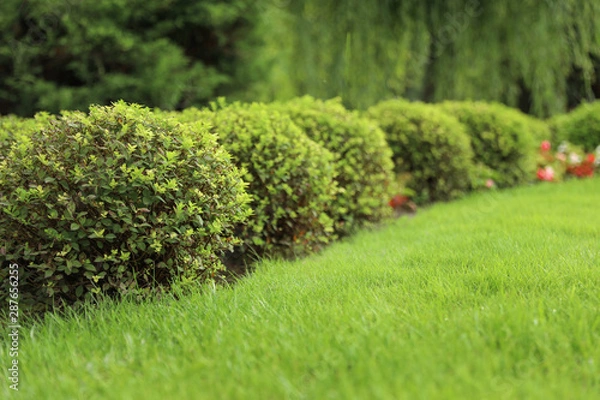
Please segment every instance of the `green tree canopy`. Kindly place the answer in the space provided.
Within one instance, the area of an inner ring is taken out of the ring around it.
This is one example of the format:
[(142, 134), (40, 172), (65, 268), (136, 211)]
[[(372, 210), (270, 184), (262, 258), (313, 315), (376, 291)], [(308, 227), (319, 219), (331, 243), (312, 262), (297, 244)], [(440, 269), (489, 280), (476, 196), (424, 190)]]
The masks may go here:
[(169, 109), (203, 104), (219, 95), (229, 95), (246, 91), (259, 76), (257, 64), (253, 62), (258, 42), (255, 28), (262, 1), (246, 0), (197, 0), (3, 0), (0, 4), (0, 114), (13, 113), (27, 116), (38, 110), (86, 109), (90, 103), (105, 104), (118, 99)]
[(381, 99), (398, 96), (429, 101), (448, 99), (496, 100), (540, 116), (547, 116), (600, 96), (600, 3), (596, 0), (509, 0), (498, 1), (478, 0), (386, 0), (374, 1), (352, 0), (294, 0), (286, 7), (273, 8), (271, 17), (265, 21), (281, 33), (269, 37), (269, 48), (278, 58), (276, 70), (271, 76), (275, 87), (282, 89), (276, 95), (282, 97), (305, 93), (327, 98), (340, 94), (349, 106), (366, 107)]

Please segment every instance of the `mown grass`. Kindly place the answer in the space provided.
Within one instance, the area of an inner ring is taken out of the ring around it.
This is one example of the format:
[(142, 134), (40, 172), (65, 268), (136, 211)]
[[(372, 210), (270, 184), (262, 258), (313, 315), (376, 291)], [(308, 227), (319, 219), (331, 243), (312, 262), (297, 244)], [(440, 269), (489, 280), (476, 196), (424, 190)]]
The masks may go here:
[[(140, 305), (107, 303), (82, 315), (65, 318), (52, 317), (21, 330), (19, 363), (21, 369), (19, 398), (34, 399), (513, 399), (518, 398), (577, 399), (600, 398), (600, 179), (544, 184), (503, 192), (478, 194), (451, 204), (439, 204), (421, 212), (413, 219), (402, 218), (372, 232), (363, 232), (312, 257), (295, 262), (264, 262), (255, 273), (231, 288), (203, 289), (178, 301), (170, 299)], [(5, 345), (0, 350), (1, 365), (10, 363)], [(6, 382), (0, 390), (2, 399), (10, 395)]]

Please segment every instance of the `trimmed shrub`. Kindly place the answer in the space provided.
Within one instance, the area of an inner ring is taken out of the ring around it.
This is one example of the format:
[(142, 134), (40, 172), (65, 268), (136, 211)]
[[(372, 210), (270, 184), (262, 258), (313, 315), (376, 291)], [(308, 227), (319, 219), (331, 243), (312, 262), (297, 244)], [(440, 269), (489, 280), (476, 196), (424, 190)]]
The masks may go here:
[(600, 145), (600, 101), (596, 101), (591, 103), (584, 103), (569, 113), (555, 117), (551, 120), (553, 129), (555, 133), (556, 142), (566, 141), (583, 146), (584, 150), (591, 153), (596, 147)]
[(214, 104), (213, 111), (193, 109), (184, 110), (178, 118), (182, 121), (208, 121), (224, 146), (232, 155), (237, 165), (246, 171), (244, 178), (248, 184), (248, 192), (252, 197), (251, 206), (254, 212), (248, 222), (238, 227), (238, 235), (244, 239), (244, 246), (239, 248), (236, 256), (245, 261), (255, 256), (294, 256), (318, 249), (332, 239), (332, 221), (329, 215), (332, 201), (338, 190), (334, 180), (336, 174), (331, 153), (310, 139), (285, 115), (263, 104)]
[(49, 118), (48, 114), (39, 113), (36, 117), (36, 119), (32, 119), (22, 118), (14, 115), (0, 116), (0, 161), (5, 158), (8, 153), (13, 142), (20, 139), (24, 136), (28, 136), (32, 132), (45, 120)]
[(441, 109), (458, 118), (460, 122), (464, 124), (469, 135), (474, 153), (474, 161), (484, 165), (494, 173), (493, 178), (498, 187), (507, 187), (530, 181), (535, 172), (535, 164), (537, 152), (537, 146), (531, 126), (523, 117), (508, 107), (494, 103), (448, 101), (438, 105)]
[(455, 117), (450, 116), (433, 106), (419, 102), (412, 103), (402, 100), (388, 100), (380, 103), (368, 109), (367, 114), (378, 122), (385, 133), (394, 155), (395, 170), (397, 174), (409, 174), (408, 187), (416, 192), (415, 200), (421, 203), (454, 199), (472, 187), (471, 175), (473, 168), (473, 154), (468, 136), (464, 128)]
[(552, 140), (553, 135), (552, 130), (550, 124), (546, 120), (542, 120), (532, 116), (525, 114), (518, 110), (506, 107), (514, 114), (516, 118), (522, 118), (524, 123), (531, 134), (533, 138), (535, 144), (538, 144), (545, 140)]
[[(8, 262), (17, 262), (21, 268), (20, 281), (21, 304), (40, 311), (64, 304), (77, 305), (99, 293), (114, 295), (131, 293), (143, 295), (166, 289), (175, 281), (184, 282), (214, 278), (223, 267), (219, 259), (220, 254), (238, 242), (232, 235), (234, 227), (245, 220), (250, 212), (241, 172), (232, 163), (229, 155), (217, 142), (217, 138), (201, 124), (182, 125), (154, 116), (148, 109), (120, 102), (108, 107), (91, 106), (89, 115), (79, 112), (65, 112), (59, 117), (49, 120), (46, 126), (13, 143), (7, 157), (0, 162), (0, 247), (6, 261), (2, 265), (0, 281), (6, 282)], [(8, 292), (2, 290), (2, 301)]]
[(568, 142), (567, 132), (563, 129), (563, 125), (570, 119), (569, 114), (557, 114), (552, 117), (546, 121), (549, 127), (551, 134), (550, 140), (553, 145), (557, 145), (563, 142)]
[(341, 234), (348, 233), (366, 222), (376, 222), (391, 214), (388, 202), (392, 194), (393, 170), (392, 153), (385, 139), (385, 135), (377, 125), (371, 121), (345, 109), (340, 99), (324, 101), (305, 96), (285, 103), (275, 103), (270, 106), (286, 113), (310, 138), (330, 151), (334, 154), (336, 167), (339, 174), (336, 179), (341, 190), (335, 201), (332, 216), (335, 220), (336, 231)]

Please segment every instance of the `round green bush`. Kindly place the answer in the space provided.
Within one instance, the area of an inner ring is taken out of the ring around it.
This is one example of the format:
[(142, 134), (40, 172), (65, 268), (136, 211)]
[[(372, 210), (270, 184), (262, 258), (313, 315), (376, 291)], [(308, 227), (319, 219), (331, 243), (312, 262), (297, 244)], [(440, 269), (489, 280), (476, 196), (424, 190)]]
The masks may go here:
[(387, 203), (391, 196), (391, 185), (393, 181), (393, 164), (391, 160), (392, 153), (385, 139), (385, 135), (376, 124), (371, 121), (345, 109), (339, 99), (325, 101), (317, 100), (308, 96), (281, 103), (274, 103), (271, 107), (286, 113), (310, 138), (324, 147), (334, 154), (336, 167), (339, 173), (336, 180), (341, 190), (334, 203), (331, 215), (334, 219), (337, 233), (346, 234), (367, 222), (376, 222), (389, 215), (391, 209)]
[(46, 113), (38, 113), (35, 119), (31, 118), (24, 118), (12, 115), (0, 116), (0, 161), (5, 158), (9, 151), (12, 143), (21, 139), (21, 137), (29, 135), (49, 119), (50, 115)]
[(557, 114), (546, 120), (547, 124), (549, 127), (551, 134), (549, 139), (553, 145), (558, 145), (563, 142), (567, 142), (569, 140), (567, 136), (567, 132), (563, 128), (564, 124), (570, 119), (569, 114)]
[(387, 100), (368, 109), (367, 115), (376, 121), (385, 133), (394, 155), (395, 170), (397, 174), (409, 174), (408, 187), (416, 193), (415, 200), (418, 202), (443, 201), (455, 198), (470, 189), (473, 166), (473, 155), (470, 145), (470, 141), (462, 125), (453, 117), (446, 114), (434, 106), (418, 102), (413, 103), (402, 100)]
[(539, 119), (533, 116), (528, 115), (523, 113), (519, 110), (506, 107), (510, 110), (509, 112), (514, 114), (516, 119), (520, 118), (526, 126), (528, 130), (533, 138), (534, 144), (539, 145), (543, 141), (547, 140), (551, 141), (553, 136), (552, 129), (548, 121)]
[(98, 293), (109, 295), (130, 294), (143, 295), (166, 289), (175, 281), (182, 283), (213, 277), (223, 268), (219, 256), (238, 242), (232, 235), (235, 226), (245, 220), (250, 212), (242, 175), (232, 162), (230, 156), (217, 142), (217, 138), (201, 124), (184, 125), (154, 116), (148, 109), (120, 102), (108, 107), (91, 106), (89, 113), (66, 112), (12, 145), (7, 157), (0, 164), (0, 250), (6, 259), (2, 266), (0, 281), (5, 282), (8, 263), (17, 263), (21, 269), (19, 289), (22, 304), (39, 311), (63, 304), (78, 304)]
[(537, 153), (535, 136), (540, 135), (532, 132), (533, 126), (514, 110), (503, 105), (494, 103), (448, 101), (438, 105), (440, 109), (456, 117), (466, 127), (466, 131), (470, 137), (473, 150), (475, 163), (482, 164), (493, 172), (494, 181), (498, 187), (509, 187), (529, 181), (535, 174), (535, 162)]
[(590, 152), (600, 146), (600, 101), (596, 101), (591, 103), (583, 103), (568, 114), (557, 116), (552, 119), (552, 123), (557, 141), (567, 141), (583, 147), (585, 151)]
[(223, 145), (232, 155), (237, 165), (246, 171), (244, 178), (248, 184), (248, 192), (252, 197), (253, 214), (247, 223), (239, 226), (238, 234), (244, 240), (244, 246), (238, 248), (238, 256), (245, 261), (258, 256), (294, 256), (316, 250), (332, 239), (332, 219), (328, 216), (332, 201), (338, 190), (334, 180), (336, 174), (331, 153), (310, 139), (285, 115), (263, 104), (236, 104), (226, 105), (222, 103), (210, 110), (186, 109), (179, 116), (180, 121), (208, 121)]

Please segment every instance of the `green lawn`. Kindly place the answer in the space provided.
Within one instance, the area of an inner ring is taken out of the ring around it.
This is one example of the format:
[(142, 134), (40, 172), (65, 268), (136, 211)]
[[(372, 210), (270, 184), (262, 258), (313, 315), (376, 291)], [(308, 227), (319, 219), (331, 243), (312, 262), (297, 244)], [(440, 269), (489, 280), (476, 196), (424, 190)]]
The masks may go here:
[[(255, 274), (229, 289), (205, 290), (181, 300), (164, 300), (150, 304), (107, 304), (82, 316), (64, 319), (52, 317), (43, 323), (21, 329), (19, 364), (21, 368), (19, 399), (309, 399), (600, 399), (600, 178), (556, 184), (543, 184), (502, 192), (483, 193), (449, 204), (439, 204), (419, 212), (415, 218), (403, 218), (370, 232), (364, 232), (331, 247), (319, 255), (295, 262), (264, 262)], [(6, 345), (1, 347), (0, 358), (4, 372), (10, 361)], [(12, 398), (6, 379), (0, 391), (0, 398)]]

